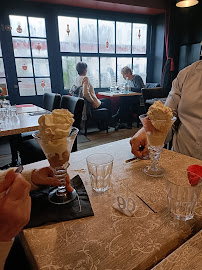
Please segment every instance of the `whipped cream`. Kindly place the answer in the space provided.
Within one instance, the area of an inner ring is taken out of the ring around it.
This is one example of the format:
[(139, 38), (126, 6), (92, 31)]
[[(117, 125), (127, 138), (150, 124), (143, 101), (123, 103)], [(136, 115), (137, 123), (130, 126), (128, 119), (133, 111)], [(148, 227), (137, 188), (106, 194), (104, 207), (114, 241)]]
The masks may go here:
[(42, 115), (39, 119), (38, 121), (39, 125), (39, 132), (38, 136), (43, 140), (42, 145), (44, 152), (47, 156), (53, 156), (56, 154), (60, 155), (59, 156), (61, 160), (62, 159), (62, 155), (66, 150), (67, 152), (67, 138), (69, 135), (71, 128), (72, 125), (74, 121), (73, 116), (73, 114), (66, 109), (54, 109), (51, 114)]
[(148, 111), (147, 114), (152, 123), (152, 124), (156, 129), (161, 131), (164, 132), (168, 132), (168, 130), (172, 125), (172, 121), (173, 115), (172, 110), (168, 107), (167, 107), (159, 100), (160, 101), (156, 101), (153, 105), (150, 106)]

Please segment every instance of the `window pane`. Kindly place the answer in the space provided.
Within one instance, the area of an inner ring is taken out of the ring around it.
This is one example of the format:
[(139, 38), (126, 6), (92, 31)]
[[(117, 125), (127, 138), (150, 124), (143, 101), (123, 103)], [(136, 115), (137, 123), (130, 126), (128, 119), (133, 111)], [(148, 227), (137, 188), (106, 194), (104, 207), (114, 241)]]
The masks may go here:
[(11, 30), (12, 36), (28, 36), (27, 18), (28, 17), (23, 16), (19, 16), (9, 15), (10, 22), (10, 26), (13, 28)]
[(0, 77), (5, 77), (5, 73), (4, 68), (3, 60), (4, 59), (0, 58)]
[(98, 52), (97, 45), (97, 20), (91, 19), (79, 19), (80, 35), (80, 44), (81, 52), (85, 52), (96, 53)]
[(17, 57), (29, 57), (31, 56), (30, 47), (29, 39), (27, 38), (13, 38), (13, 42), (14, 56)]
[(115, 57), (111, 58), (105, 57), (101, 57), (100, 60), (100, 64), (101, 82), (101, 87), (107, 87), (114, 86), (116, 83), (116, 59)]
[(128, 67), (132, 68), (132, 58), (123, 58), (119, 57), (118, 59), (117, 57), (117, 82), (118, 84), (122, 84), (126, 82), (125, 81), (123, 78), (122, 73), (121, 75), (121, 70), (124, 66), (128, 66)]
[(117, 22), (116, 25), (116, 52), (119, 53), (131, 53), (131, 23), (119, 22)]
[(147, 67), (147, 58), (145, 57), (143, 58), (133, 58), (133, 74), (136, 74), (141, 76), (143, 80), (144, 83), (146, 83)]
[(49, 64), (48, 59), (33, 59), (34, 69), (35, 76), (50, 76), (49, 69)]
[(99, 61), (98, 57), (82, 57), (82, 61), (86, 63), (88, 67), (87, 68), (87, 77), (88, 77), (90, 82), (94, 88), (98, 88), (99, 86)]
[(33, 57), (48, 57), (47, 47), (47, 43), (45, 39), (31, 39), (31, 41), (32, 53)]
[(137, 54), (146, 54), (146, 50), (147, 34), (147, 25), (145, 24), (133, 24), (133, 30), (132, 47), (132, 53)]
[[(0, 78), (0, 84), (6, 84), (6, 79), (4, 78)], [(0, 87), (1, 87), (1, 86), (0, 85)]]
[(3, 91), (3, 95), (7, 96), (8, 94), (7, 86), (6, 79), (4, 78), (0, 78), (0, 87), (1, 87)]
[(43, 95), (45, 93), (51, 93), (51, 83), (50, 78), (36, 78), (36, 85), (37, 95)]
[(68, 17), (59, 16), (58, 19), (59, 34), (60, 46), (60, 51), (63, 52), (79, 52), (79, 48), (78, 31), (78, 18)]
[(32, 78), (21, 78), (19, 84), (19, 90), (20, 96), (31, 96), (35, 95), (35, 90), (34, 79)]
[(109, 21), (100, 20), (98, 21), (99, 29), (99, 52), (104, 53), (114, 53), (115, 51), (115, 22)]
[(2, 57), (2, 53), (1, 44), (0, 42), (0, 57)]
[(30, 35), (32, 37), (44, 37), (45, 39), (46, 35), (45, 20), (46, 19), (42, 18), (29, 17), (28, 19), (29, 23)]
[(70, 89), (71, 87), (75, 82), (76, 78), (78, 75), (77, 71), (76, 70), (76, 65), (79, 61), (80, 63), (80, 57), (69, 57), (63, 56), (62, 59), (63, 75), (64, 85), (64, 89)]
[(20, 77), (32, 77), (33, 75), (32, 63), (30, 57), (29, 59), (23, 58), (16, 58), (15, 60), (16, 64), (17, 76)]

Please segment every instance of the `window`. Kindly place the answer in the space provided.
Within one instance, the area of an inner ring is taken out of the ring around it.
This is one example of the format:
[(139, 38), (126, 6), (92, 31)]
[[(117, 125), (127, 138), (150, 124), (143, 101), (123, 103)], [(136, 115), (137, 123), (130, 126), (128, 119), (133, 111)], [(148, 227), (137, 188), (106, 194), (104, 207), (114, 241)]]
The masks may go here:
[(3, 95), (7, 95), (7, 90), (6, 79), (4, 65), (2, 54), (1, 46), (1, 42), (0, 45), (0, 86), (3, 90)]
[(9, 17), (10, 21), (13, 46), (16, 68), (19, 86), (19, 90), (20, 96), (25, 96), (42, 95), (46, 92), (51, 92), (51, 85), (49, 67), (48, 54), (46, 36), (45, 19), (32, 17), (10, 15)]
[(80, 61), (86, 62), (88, 66), (88, 76), (94, 88), (107, 88), (116, 84), (122, 84), (125, 82), (121, 74), (121, 68), (126, 65), (130, 67), (135, 74), (139, 74), (146, 83), (147, 57), (147, 24), (126, 22), (101, 20), (87, 18), (69, 17), (59, 16), (58, 21), (60, 48), (62, 62), (64, 86), (65, 89), (69, 89), (75, 81), (75, 80), (78, 75), (76, 71), (76, 64)]

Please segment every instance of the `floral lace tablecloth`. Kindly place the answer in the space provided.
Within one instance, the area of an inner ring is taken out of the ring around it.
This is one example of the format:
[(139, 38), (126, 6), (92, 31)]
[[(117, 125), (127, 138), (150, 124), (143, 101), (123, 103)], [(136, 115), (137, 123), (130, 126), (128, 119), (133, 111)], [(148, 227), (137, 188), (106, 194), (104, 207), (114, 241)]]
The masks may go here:
[[(53, 224), (24, 230), (21, 235), (21, 240), (34, 269), (52, 270), (56, 269), (73, 270), (109, 270), (150, 269), (185, 242), (189, 237), (199, 231), (202, 227), (202, 204), (198, 204), (195, 217), (192, 221), (182, 222), (173, 219), (168, 212), (166, 206), (165, 180), (162, 178), (152, 178), (143, 174), (142, 169), (150, 160), (132, 162), (125, 165), (124, 161), (134, 156), (130, 152), (129, 139), (123, 140), (76, 152), (71, 154), (68, 171), (71, 177), (77, 174), (75, 170), (86, 169), (86, 172), (79, 173), (87, 190), (95, 216), (81, 219)], [(113, 176), (111, 188), (103, 194), (99, 194), (93, 191), (91, 187), (86, 162), (86, 158), (89, 154), (102, 152), (110, 153), (114, 158)], [(112, 199), (116, 187), (123, 181), (127, 182), (138, 205), (138, 207), (133, 217), (128, 217), (115, 210), (112, 206)], [(167, 177), (177, 176), (181, 177), (188, 166), (192, 164), (197, 164), (202, 165), (201, 161), (164, 149), (161, 156), (160, 163), (167, 171)], [(48, 164), (46, 160), (27, 167), (41, 167)], [(148, 205), (158, 213), (152, 212), (142, 201), (137, 198), (135, 194), (139, 195)]]

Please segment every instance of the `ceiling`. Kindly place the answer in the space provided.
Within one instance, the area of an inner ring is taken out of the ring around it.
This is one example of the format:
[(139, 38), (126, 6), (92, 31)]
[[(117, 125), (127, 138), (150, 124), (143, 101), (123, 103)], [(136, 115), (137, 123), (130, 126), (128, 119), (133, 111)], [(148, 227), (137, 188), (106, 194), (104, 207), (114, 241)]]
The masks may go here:
[(26, 0), (24, 1), (35, 2), (39, 2), (71, 6), (86, 8), (111, 11), (120, 12), (134, 13), (138, 14), (155, 15), (165, 13), (165, 12), (168, 8), (168, 7), (170, 0)]

